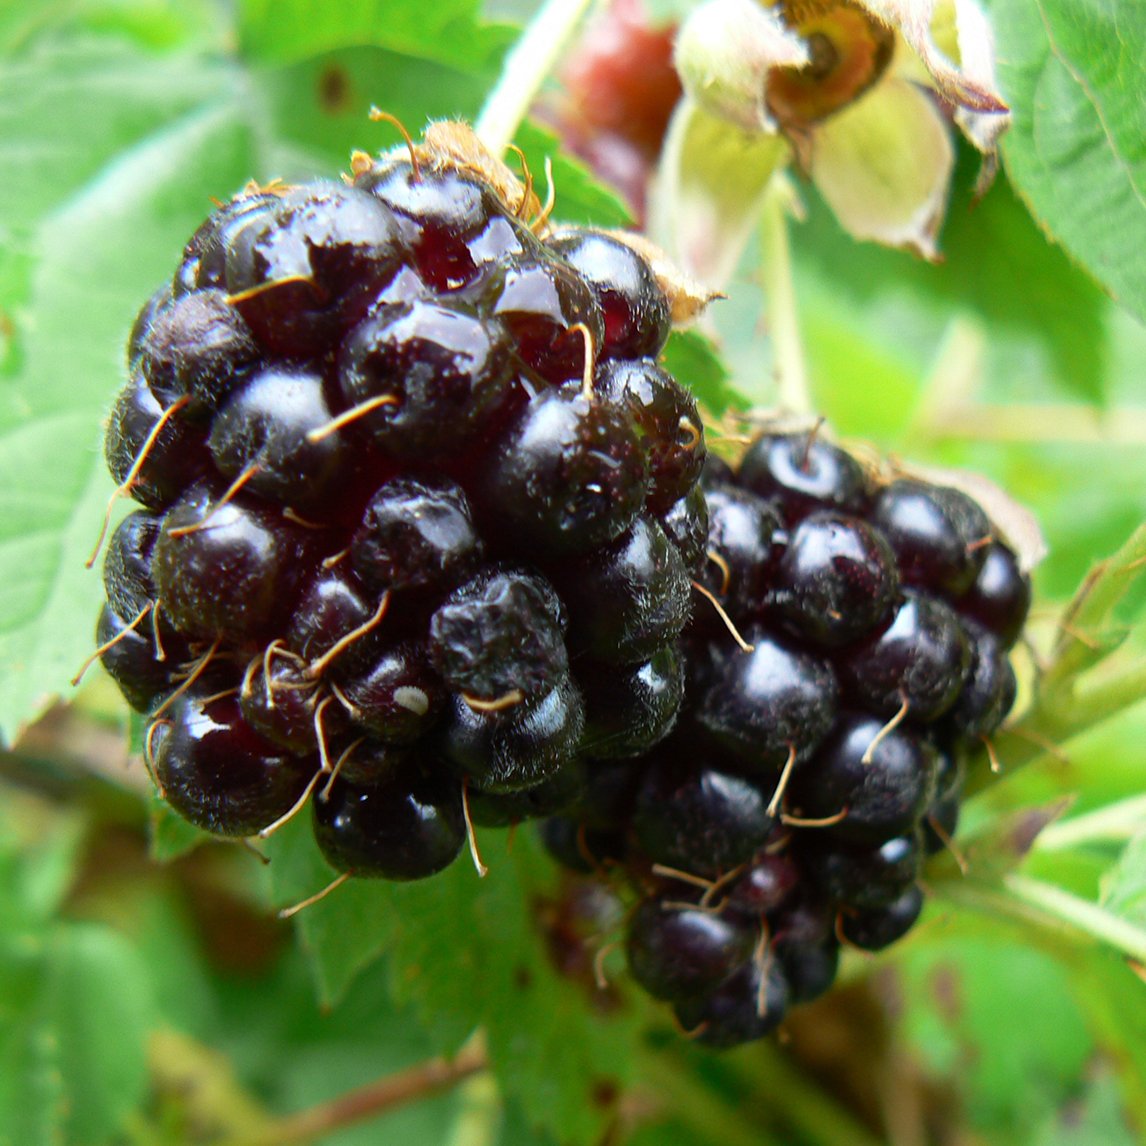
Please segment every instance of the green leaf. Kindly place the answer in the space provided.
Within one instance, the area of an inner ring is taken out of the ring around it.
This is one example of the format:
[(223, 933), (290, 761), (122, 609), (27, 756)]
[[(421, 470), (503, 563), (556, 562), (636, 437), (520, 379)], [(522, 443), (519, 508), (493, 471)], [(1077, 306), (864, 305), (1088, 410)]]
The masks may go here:
[(104, 1142), (119, 1127), (125, 1115), (141, 1101), (147, 1085), (146, 1043), (152, 1012), (147, 970), (128, 941), (106, 928), (93, 925), (61, 926), (48, 951), (42, 1021), (58, 1046), (58, 1066), (67, 1100), (66, 1141), (79, 1146)]
[(172, 255), (205, 214), (209, 193), (234, 189), (249, 166), (250, 139), (234, 108), (226, 105), (191, 115), (133, 151), (38, 231), (35, 246), (38, 261), (31, 289), (36, 325), (28, 334), (24, 365), (0, 404), (0, 656), (7, 668), (0, 686), (0, 736), (13, 737), (22, 724), (44, 708), (89, 652), (100, 595), (99, 573), (84, 569), (111, 485), (100, 458), (99, 437), (103, 415), (123, 378), (122, 347), (136, 309), (171, 269)]
[[(541, 920), (543, 904), (553, 896), (552, 867), (531, 832), (522, 829), (508, 847), (502, 833), (484, 832), (480, 843), (491, 874), (480, 882), (464, 855), (443, 874), (409, 885), (355, 879), (299, 914), (300, 938), (312, 959), (322, 995), (329, 1003), (347, 989), (355, 974), (384, 951), (391, 963), (396, 999), (413, 1004), (440, 1051), (453, 1052), (477, 1026), (486, 1030), (490, 1056), (503, 1092), (519, 1101), (531, 1121), (553, 1129), (563, 1142), (591, 1142), (600, 1134), (609, 1114), (592, 1097), (604, 1089), (623, 1090), (633, 1068), (631, 1019), (607, 1018), (595, 1010), (582, 985), (562, 979), (553, 966)], [(267, 841), (273, 897), (277, 904), (297, 902), (329, 883), (333, 874), (318, 854), (309, 825), (295, 821)]]
[(904, 950), (897, 964), (903, 971), (905, 1033), (922, 1060), (956, 1081), (971, 1112), (973, 1126), (993, 1126), (1001, 1141), (1016, 1141), (1015, 1134), (1045, 1116), (1071, 1094), (1093, 1045), (1074, 995), (1073, 979), (1065, 966), (1029, 945), (1015, 942), (1013, 935), (992, 930), (948, 929), (939, 942), (921, 939)]
[(1139, 319), (1146, 319), (1146, 266), (1140, 254), (1146, 247), (1146, 23), (1136, 0), (997, 0), (992, 4), (998, 48), (1000, 82), (1014, 111), (1014, 123), (1003, 139), (1003, 153), (1011, 178), (1049, 232)]
[(543, 200), (545, 196), (545, 159), (551, 160), (556, 197), (553, 217), (555, 222), (622, 228), (632, 226), (633, 221), (628, 209), (616, 193), (599, 182), (581, 162), (564, 153), (559, 139), (554, 133), (532, 121), (527, 121), (521, 125), (515, 136), (515, 143), (523, 150), (533, 175), (536, 191)]
[(1136, 924), (1146, 930), (1146, 831), (1143, 831), (1127, 844), (1118, 862), (1103, 881), (1101, 902), (1106, 909)]
[(429, 119), (474, 115), (480, 105), (485, 87), (484, 76), (465, 73), (439, 63), (373, 47), (343, 48), (273, 68), (254, 70), (249, 76), (263, 116), (264, 139), (257, 176), (263, 180), (276, 176), (291, 180), (313, 178), (316, 174), (331, 177), (340, 169), (347, 171), (352, 150), (385, 151), (402, 144), (401, 136), (391, 124), (369, 122), (368, 109), (375, 103), (403, 122), (416, 137)]
[(154, 791), (149, 798), (150, 831), (149, 840), (151, 857), (158, 862), (169, 862), (192, 851), (198, 846), (215, 838), (181, 817)]
[[(954, 192), (940, 243), (944, 261), (938, 265), (927, 264), (905, 253), (851, 240), (819, 199), (809, 194), (807, 222), (793, 229), (793, 249), (800, 271), (814, 270), (835, 308), (848, 299), (864, 305), (867, 340), (874, 333), (898, 353), (918, 341), (926, 361), (954, 311), (974, 316), (988, 326), (997, 358), (1010, 342), (1035, 345), (1045, 358), (1044, 370), (1059, 387), (1093, 403), (1104, 397), (1108, 355), (1104, 313), (1109, 305), (1090, 279), (1058, 249), (1048, 243), (1006, 181), (1000, 179), (979, 204), (972, 203), (973, 178), (978, 159), (965, 148), (961, 151)], [(1030, 383), (1007, 382), (1022, 396), (1029, 396)]]
[(1085, 1093), (1047, 1123), (1036, 1137), (1034, 1146), (1092, 1146), (1097, 1143), (1107, 1146), (1134, 1146), (1142, 1140), (1128, 1124), (1122, 1110), (1122, 1102), (1116, 1078), (1104, 1073), (1087, 1085)]
[(47, 821), (35, 846), (17, 851), (18, 839), (6, 822), (19, 811), (22, 829), (27, 816), (38, 819), (36, 807), (22, 808), (17, 801), (5, 801), (0, 840), (0, 1031), (0, 1145), (63, 1143), (76, 1146), (103, 1143), (141, 1099), (146, 1086), (145, 1044), (154, 1009), (146, 966), (127, 940), (101, 925), (61, 923), (56, 916), (64, 889), (69, 885), (76, 861), (77, 825), (73, 820)]
[(730, 374), (722, 359), (715, 343), (699, 331), (674, 331), (661, 356), (662, 365), (682, 385), (689, 389), (705, 409), (718, 417), (732, 409), (743, 409), (746, 403), (731, 383)]
[[(346, 0), (340, 3), (315, 5), (311, 0), (244, 0), (239, 4), (241, 41), (244, 54), (257, 61), (292, 62), (318, 53), (344, 47), (371, 46), (384, 47), (398, 53), (447, 64), (461, 70), (483, 71), (515, 38), (510, 26), (485, 24), (480, 18), (480, 5), (474, 0), (440, 0), (431, 5), (412, 0)], [(376, 98), (381, 105), (387, 97), (384, 90)]]

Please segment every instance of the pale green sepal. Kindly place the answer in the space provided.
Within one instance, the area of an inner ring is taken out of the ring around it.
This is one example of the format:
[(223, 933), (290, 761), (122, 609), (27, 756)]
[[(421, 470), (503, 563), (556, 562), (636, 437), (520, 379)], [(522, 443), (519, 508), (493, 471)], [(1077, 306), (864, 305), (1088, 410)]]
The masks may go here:
[(909, 83), (893, 80), (877, 86), (872, 92), (823, 124), (814, 136), (810, 167), (813, 181), (845, 229), (858, 239), (911, 249), (931, 261), (938, 258), (937, 238), (945, 213), (955, 155), (942, 117), (929, 96)]
[(687, 97), (678, 106), (669, 127), (652, 199), (650, 227), (652, 236), (680, 268), (713, 290), (719, 290), (730, 278), (759, 219), (762, 200), (772, 174), (788, 160), (789, 146), (780, 138), (747, 133), (708, 113)]

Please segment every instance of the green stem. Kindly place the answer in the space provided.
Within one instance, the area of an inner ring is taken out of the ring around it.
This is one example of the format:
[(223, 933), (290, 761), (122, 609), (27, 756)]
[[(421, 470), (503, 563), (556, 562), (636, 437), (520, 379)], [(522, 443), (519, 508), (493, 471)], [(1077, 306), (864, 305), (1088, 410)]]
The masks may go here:
[(1071, 723), (1077, 729), (1089, 728), (1141, 702), (1146, 699), (1146, 658), (1115, 673), (1104, 674), (1098, 679), (1077, 688), (1070, 707)]
[(738, 1062), (734, 1066), (750, 1086), (759, 1089), (762, 1077), (768, 1080), (768, 1103), (789, 1130), (798, 1132), (801, 1139), (830, 1146), (846, 1143), (850, 1146), (881, 1146), (880, 1140), (874, 1136), (843, 1106), (795, 1065), (790, 1057), (773, 1044), (764, 1040), (743, 1058), (743, 1069)]
[(798, 317), (788, 226), (788, 219), (792, 193), (790, 185), (780, 174), (770, 180), (763, 204), (760, 230), (762, 250), (762, 272), (770, 334), (773, 344), (777, 405), (786, 413), (810, 416), (814, 414)]
[(553, 68), (562, 49), (574, 32), (593, 0), (546, 0), (515, 45), (506, 56), (501, 77), (488, 98), (475, 124), (476, 134), (494, 155), (501, 156), (511, 142), (537, 92)]
[(742, 1104), (732, 1105), (702, 1081), (695, 1071), (688, 1069), (668, 1053), (650, 1054), (642, 1072), (656, 1105), (661, 1106), (678, 1121), (695, 1130), (706, 1141), (720, 1142), (724, 1146), (763, 1146), (760, 1127), (746, 1117)]
[(1146, 796), (1137, 796), (1108, 805), (1093, 812), (1073, 817), (1046, 827), (1036, 840), (1035, 847), (1041, 851), (1057, 851), (1092, 842), (1126, 842), (1146, 829)]
[(1002, 880), (1006, 889), (1019, 900), (1034, 907), (1141, 962), (1146, 962), (1146, 930), (1108, 911), (1099, 905), (1080, 898), (1056, 886), (1016, 873), (1010, 873)]

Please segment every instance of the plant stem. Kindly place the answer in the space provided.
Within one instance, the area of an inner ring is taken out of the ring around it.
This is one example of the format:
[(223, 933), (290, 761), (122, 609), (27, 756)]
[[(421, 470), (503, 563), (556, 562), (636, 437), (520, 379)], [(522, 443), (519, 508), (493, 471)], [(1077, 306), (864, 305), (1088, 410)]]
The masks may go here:
[(1106, 806), (1089, 813), (1073, 817), (1046, 827), (1036, 840), (1035, 847), (1041, 851), (1057, 851), (1092, 842), (1125, 842), (1146, 829), (1146, 796), (1136, 796)]
[(433, 1096), (488, 1068), (485, 1046), (479, 1041), (472, 1041), (451, 1060), (436, 1058), (388, 1076), (303, 1111), (275, 1120), (257, 1132), (232, 1139), (228, 1146), (303, 1146), (339, 1129), (374, 1118), (408, 1103)]
[(814, 412), (799, 326), (788, 227), (788, 218), (792, 195), (791, 186), (782, 175), (775, 175), (770, 181), (763, 203), (760, 230), (762, 251), (761, 268), (766, 299), (768, 323), (774, 349), (774, 368), (778, 406), (786, 413), (812, 416)]
[(850, 1146), (880, 1146), (880, 1140), (871, 1133), (827, 1091), (796, 1066), (788, 1055), (770, 1042), (763, 1041), (743, 1058), (744, 1067), (734, 1066), (749, 1085), (758, 1090), (762, 1077), (768, 1081), (768, 1103), (789, 1130), (798, 1132), (800, 1139), (829, 1146), (846, 1143)]
[(1080, 898), (1056, 886), (1015, 873), (1011, 873), (1004, 877), (1004, 885), (1009, 892), (1024, 903), (1029, 904), (1142, 962), (1146, 962), (1146, 930), (1112, 913), (1099, 905)]
[(572, 35), (593, 0), (546, 0), (505, 59), (501, 77), (488, 98), (475, 124), (476, 134), (494, 155), (501, 156), (511, 142), (537, 92), (552, 69), (563, 47)]

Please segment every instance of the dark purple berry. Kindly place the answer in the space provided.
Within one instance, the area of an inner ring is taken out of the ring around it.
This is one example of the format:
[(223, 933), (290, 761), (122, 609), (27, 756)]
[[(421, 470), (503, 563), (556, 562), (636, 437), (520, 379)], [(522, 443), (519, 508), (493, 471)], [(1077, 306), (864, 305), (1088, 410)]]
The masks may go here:
[(624, 666), (583, 662), (578, 667), (578, 678), (582, 684), (586, 708), (586, 724), (582, 751), (597, 760), (641, 756), (668, 735), (676, 721), (684, 693), (684, 664), (676, 645), (666, 645), (646, 661)]
[(453, 591), (431, 617), (429, 631), (429, 654), (432, 665), (446, 685), (472, 699), (494, 702), (517, 693), (517, 700), (536, 699), (568, 672), (568, 659), (563, 638), (559, 602), (552, 588), (538, 576), (522, 570), (492, 566)]
[[(104, 560), (103, 579), (108, 605), (115, 614), (128, 621), (132, 620), (149, 604), (153, 606), (156, 598), (156, 588), (151, 572), (151, 562), (155, 544), (162, 527), (162, 518), (155, 514), (138, 509), (123, 519), (112, 535)], [(150, 633), (150, 620), (145, 631)]]
[(334, 670), (342, 694), (351, 707), (351, 715), (356, 724), (387, 743), (412, 744), (435, 726), (444, 706), (446, 690), (429, 665), (426, 649), (418, 643), (403, 642), (383, 648), (373, 659), (354, 665), (349, 673), (340, 662)]
[(1031, 602), (1031, 579), (1020, 569), (1016, 555), (1002, 542), (995, 540), (987, 548), (983, 564), (972, 587), (958, 600), (957, 607), (960, 613), (976, 621), (994, 633), (1005, 649), (1012, 647), (1021, 633)]
[(193, 487), (168, 513), (154, 550), (153, 569), (161, 610), (185, 635), (237, 643), (266, 634), (290, 614), (300, 570), (306, 563), (307, 543), (301, 532), (265, 507), (240, 497), (224, 503), (206, 486)]
[(923, 849), (916, 833), (895, 837), (877, 846), (828, 843), (827, 839), (810, 841), (803, 848), (804, 860), (812, 877), (823, 894), (847, 906), (864, 909), (885, 907), (900, 897), (914, 882), (918, 875)]
[(593, 385), (598, 398), (625, 412), (635, 427), (647, 453), (650, 481), (647, 505), (652, 514), (662, 513), (691, 490), (698, 481), (706, 456), (702, 419), (693, 396), (650, 359), (635, 360), (616, 360), (604, 363), (598, 370)]
[(105, 458), (113, 479), (121, 486), (132, 478), (127, 492), (138, 502), (152, 509), (163, 509), (178, 498), (184, 489), (209, 470), (211, 464), (202, 431), (182, 418), (182, 408), (168, 412), (151, 391), (141, 374), (135, 374), (119, 395), (110, 415), (105, 438)]
[(261, 344), (272, 353), (288, 356), (315, 356), (327, 350), (339, 333), (360, 320), (375, 297), (394, 275), (401, 253), (396, 219), (376, 198), (358, 189), (333, 182), (317, 182), (288, 190), (274, 208), (247, 226), (226, 252), (226, 285), (232, 300)]
[(358, 178), (357, 186), (371, 192), (395, 214), (402, 243), (410, 251), (421, 275), (435, 290), (453, 291), (472, 281), (483, 262), (528, 245), (488, 187), (457, 171), (422, 169), (416, 170), (402, 159), (376, 169)]
[(381, 772), (372, 783), (359, 785), (341, 778), (335, 781), (327, 797), (314, 799), (314, 835), (325, 858), (336, 869), (362, 877), (375, 877), (404, 881), (428, 877), (448, 867), (460, 852), (466, 837), (460, 783), (447, 773), (429, 766), (422, 770), (409, 760)]
[(186, 415), (194, 420), (208, 415), (233, 389), (246, 369), (258, 356), (258, 349), (244, 320), (222, 290), (203, 290), (184, 295), (156, 313), (141, 341), (139, 363), (152, 391), (165, 406), (185, 396), (191, 398)]
[(467, 796), (471, 820), (476, 825), (483, 827), (506, 827), (528, 820), (554, 816), (568, 809), (583, 791), (585, 780), (585, 767), (579, 760), (573, 759), (563, 765), (553, 774), (535, 786), (512, 792), (492, 793), (473, 787), (468, 788)]
[(349, 408), (372, 402), (383, 403), (360, 418), (379, 448), (392, 457), (422, 461), (447, 455), (483, 432), (515, 390), (516, 371), (506, 330), (498, 322), (480, 317), (456, 300), (423, 300), (382, 308), (353, 331), (341, 351), (338, 372), (339, 391)]
[(626, 941), (626, 950), (630, 972), (647, 993), (660, 1000), (680, 1001), (711, 993), (748, 961), (757, 942), (756, 930), (743, 919), (730, 914), (680, 906), (665, 906), (658, 898), (643, 900), (630, 920)]
[(763, 1038), (776, 1028), (783, 1019), (788, 1005), (788, 986), (778, 960), (773, 960), (764, 971), (755, 960), (742, 968), (734, 977), (711, 994), (697, 999), (677, 1003), (674, 1009), (679, 1023), (686, 1031), (695, 1032), (695, 1041), (705, 1046), (726, 1049)]
[(970, 589), (983, 565), (991, 534), (990, 523), (980, 506), (965, 494), (952, 488), (936, 486), (912, 479), (900, 479), (883, 489), (873, 503), (871, 520), (883, 532), (895, 553), (904, 584), (957, 598)]
[(726, 749), (734, 753), (740, 765), (769, 774), (786, 762), (790, 749), (805, 757), (829, 730), (836, 715), (837, 685), (829, 663), (814, 653), (802, 651), (787, 641), (776, 638), (763, 628), (753, 627), (744, 632), (753, 649), (746, 653), (730, 642), (714, 659), (706, 689), (698, 699), (696, 719)]
[(862, 467), (850, 454), (813, 432), (764, 435), (755, 441), (744, 455), (738, 470), (738, 484), (761, 497), (774, 500), (787, 523), (793, 524), (810, 512), (820, 509), (833, 509), (848, 514), (863, 514), (867, 507), (870, 485)]
[(691, 576), (700, 577), (708, 559), (707, 554), (709, 530), (709, 517), (704, 491), (698, 483), (686, 496), (673, 503), (657, 520), (680, 554), (686, 569)]
[(448, 706), (441, 734), (442, 751), (456, 769), (483, 790), (494, 793), (511, 792), (532, 787), (553, 776), (577, 754), (584, 725), (583, 701), (574, 683), (567, 677), (558, 679), (546, 694), (534, 701), (513, 703), (503, 708), (492, 708), (456, 695)]
[(371, 498), (351, 547), (349, 563), (365, 584), (380, 590), (447, 588), (465, 579), (478, 566), (483, 554), (482, 542), (474, 526), (468, 502), (461, 488), (443, 479), (426, 480), (404, 477), (385, 483)]
[(678, 635), (689, 616), (692, 589), (680, 554), (655, 521), (642, 515), (622, 536), (604, 548), (549, 570), (570, 611), (569, 646), (597, 659), (613, 663), (631, 663), (650, 656)]
[(905, 936), (920, 916), (924, 903), (923, 893), (917, 884), (913, 884), (891, 903), (882, 907), (865, 910), (843, 910), (839, 920), (839, 931), (844, 940), (854, 946), (866, 951), (880, 951)]
[(97, 646), (109, 645), (100, 656), (101, 664), (118, 686), (131, 707), (141, 712), (150, 711), (175, 686), (173, 675), (179, 671), (179, 664), (170, 653), (160, 661), (151, 628), (141, 625), (128, 631), (128, 627), (134, 616), (125, 620), (116, 613), (108, 603), (101, 611), (96, 630)]
[(328, 745), (347, 728), (346, 714), (332, 698), (316, 716), (316, 710), (322, 699), (317, 682), (296, 659), (276, 649), (265, 654), (259, 653), (249, 665), (240, 692), (240, 708), (244, 719), (251, 728), (271, 742), (295, 754), (315, 753), (319, 750), (319, 726)]
[(503, 322), (512, 335), (518, 356), (543, 379), (554, 384), (584, 377), (587, 363), (593, 363), (603, 340), (603, 325), (600, 311), (589, 287), (569, 266), (551, 257), (525, 256), (508, 260), (499, 266), (484, 289), (480, 303)]
[(799, 867), (790, 855), (782, 852), (771, 854), (763, 848), (753, 859), (748, 869), (728, 890), (730, 906), (739, 911), (757, 915), (773, 912), (786, 902), (800, 882), (801, 874)]
[[(329, 652), (355, 630), (365, 629), (382, 607), (381, 595), (364, 588), (349, 570), (339, 564), (330, 569), (320, 567), (302, 588), (285, 633), (286, 644), (293, 652), (310, 662), (316, 661)], [(374, 636), (375, 629), (363, 632), (363, 637), (345, 646), (345, 653), (335, 654), (335, 662), (344, 668), (342, 658), (344, 654), (354, 666), (370, 655), (381, 636)], [(385, 620), (384, 613), (379, 628)]]
[(885, 731), (882, 719), (854, 713), (842, 713), (811, 759), (798, 764), (787, 790), (787, 806), (796, 817), (811, 819), (827, 819), (842, 813), (842, 820), (823, 829), (831, 835), (860, 842), (877, 843), (912, 831), (934, 795), (938, 761), (937, 753), (926, 740), (903, 726)]
[(655, 862), (699, 876), (716, 876), (748, 860), (765, 841), (774, 823), (767, 811), (768, 797), (753, 781), (705, 765), (703, 761), (682, 758), (660, 760), (651, 767), (638, 794), (632, 826), (645, 853)]
[(244, 721), (236, 695), (209, 697), (191, 694), (180, 697), (159, 722), (151, 742), (155, 775), (164, 799), (184, 818), (207, 831), (228, 836), (249, 836), (274, 823), (294, 806), (318, 768), (318, 758), (293, 756), (260, 736)]
[(789, 987), (789, 1004), (809, 1003), (826, 993), (834, 983), (838, 969), (839, 959), (839, 944), (835, 937), (816, 943), (799, 943), (788, 940), (778, 939), (773, 943), (772, 954), (779, 963)]
[(321, 435), (333, 416), (324, 396), (322, 377), (318, 373), (293, 367), (271, 366), (254, 375), (223, 407), (213, 421), (209, 444), (217, 469), (231, 479), (251, 471), (245, 487), (300, 512), (324, 512), (352, 469), (345, 443), (338, 434)]
[(778, 563), (773, 590), (773, 606), (786, 628), (816, 646), (833, 648), (861, 638), (883, 624), (892, 615), (900, 590), (894, 554), (878, 531), (859, 519), (823, 512), (808, 516), (796, 527)]
[(660, 352), (670, 332), (671, 316), (668, 302), (647, 262), (628, 244), (617, 238), (601, 232), (578, 229), (560, 232), (548, 241), (548, 246), (564, 258), (588, 283), (595, 293), (603, 315), (605, 328), (603, 354), (620, 358), (654, 357)]
[(953, 706), (944, 717), (944, 725), (958, 735), (968, 739), (980, 739), (991, 735), (1000, 726), (1014, 704), (1017, 687), (1016, 677), (1004, 647), (991, 632), (969, 620), (966, 625), (971, 644), (971, 663), (963, 688)]
[(554, 554), (582, 554), (608, 542), (631, 524), (644, 503), (648, 465), (635, 428), (626, 412), (572, 387), (544, 390), (528, 403), (492, 449), (478, 483), (485, 518), (495, 533), (520, 538), (526, 547)]
[(930, 722), (943, 714), (956, 701), (968, 671), (971, 651), (961, 623), (951, 607), (937, 599), (908, 590), (889, 627), (844, 651), (835, 662), (841, 684), (847, 693), (878, 714), (890, 718), (904, 705), (911, 721)]
[[(705, 495), (708, 519), (708, 535), (705, 547), (707, 561), (700, 579), (721, 601), (724, 607), (735, 619), (742, 620), (761, 612), (772, 584), (776, 562), (781, 554), (784, 539), (779, 518), (770, 504), (748, 492), (729, 485), (716, 485), (708, 488)], [(703, 606), (699, 615), (709, 631), (718, 632), (722, 627), (719, 617)]]

